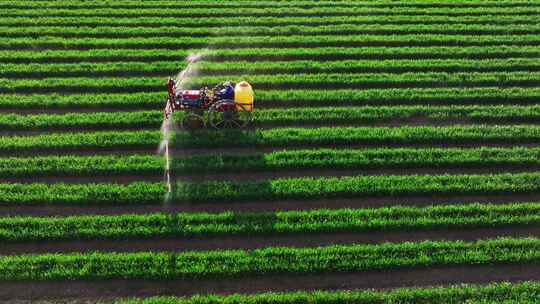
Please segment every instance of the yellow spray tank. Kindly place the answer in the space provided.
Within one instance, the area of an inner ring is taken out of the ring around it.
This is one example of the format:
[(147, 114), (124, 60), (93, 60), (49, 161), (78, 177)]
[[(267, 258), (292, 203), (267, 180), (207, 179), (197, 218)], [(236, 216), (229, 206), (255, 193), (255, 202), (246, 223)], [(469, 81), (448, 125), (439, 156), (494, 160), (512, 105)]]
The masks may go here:
[(254, 94), (251, 86), (247, 81), (242, 81), (237, 83), (235, 87), (234, 94), (234, 100), (237, 105), (237, 110), (241, 111), (244, 110), (248, 112), (253, 112)]

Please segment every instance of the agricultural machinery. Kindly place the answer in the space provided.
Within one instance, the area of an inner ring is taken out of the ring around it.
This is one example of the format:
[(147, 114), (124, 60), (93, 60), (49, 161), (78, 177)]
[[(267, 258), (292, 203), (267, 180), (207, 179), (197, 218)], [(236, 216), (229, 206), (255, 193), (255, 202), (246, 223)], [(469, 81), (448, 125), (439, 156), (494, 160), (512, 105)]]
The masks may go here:
[(253, 91), (249, 83), (243, 81), (235, 84), (227, 80), (211, 89), (204, 87), (199, 90), (183, 90), (178, 88), (175, 80), (169, 79), (167, 85), (168, 91), (168, 95), (164, 112), (164, 118), (168, 119), (172, 113), (180, 110), (185, 112), (180, 123), (181, 127), (188, 130), (198, 129), (203, 127), (207, 124), (212, 127), (217, 129), (228, 128), (242, 128), (247, 126), (251, 122), (253, 107)]

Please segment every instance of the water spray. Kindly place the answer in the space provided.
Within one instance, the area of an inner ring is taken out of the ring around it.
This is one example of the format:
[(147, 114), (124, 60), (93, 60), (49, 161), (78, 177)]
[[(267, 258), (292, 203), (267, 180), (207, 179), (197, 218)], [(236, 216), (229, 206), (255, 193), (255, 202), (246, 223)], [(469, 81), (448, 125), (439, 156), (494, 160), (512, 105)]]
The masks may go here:
[[(163, 121), (161, 128), (162, 139), (158, 148), (158, 154), (163, 154), (165, 158), (164, 181), (167, 187), (167, 195), (166, 200), (168, 199), (169, 195), (172, 191), (172, 186), (170, 174), (170, 163), (169, 140), (171, 134), (174, 130), (174, 124), (172, 123), (171, 114)], [(207, 54), (207, 50), (202, 52), (194, 53), (186, 57), (187, 65), (182, 71), (180, 71), (176, 77), (176, 89), (183, 89), (190, 77), (195, 77), (198, 73), (196, 63), (202, 59)]]

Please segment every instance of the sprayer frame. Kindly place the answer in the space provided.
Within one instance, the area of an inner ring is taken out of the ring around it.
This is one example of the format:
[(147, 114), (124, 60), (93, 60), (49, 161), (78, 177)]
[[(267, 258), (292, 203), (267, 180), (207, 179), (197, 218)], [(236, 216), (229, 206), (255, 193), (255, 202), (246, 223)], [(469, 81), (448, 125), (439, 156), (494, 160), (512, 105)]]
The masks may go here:
[[(200, 89), (199, 104), (196, 106), (187, 105), (177, 98), (183, 98), (178, 96), (182, 96), (176, 94), (176, 89), (174, 80), (170, 79), (167, 83), (168, 95), (164, 112), (164, 120), (169, 119), (171, 114), (180, 110), (188, 113), (181, 122), (181, 127), (185, 129), (195, 129), (192, 124), (187, 124), (184, 120), (188, 117), (193, 120), (196, 116), (200, 117), (200, 123), (204, 128), (205, 123), (203, 111), (207, 111), (207, 121), (214, 129), (229, 128), (245, 128), (252, 120), (251, 112), (246, 110), (244, 106), (236, 103), (230, 99), (220, 99), (216, 93), (218, 89), (219, 85), (210, 90), (207, 86)], [(216, 121), (216, 117), (222, 118)]]

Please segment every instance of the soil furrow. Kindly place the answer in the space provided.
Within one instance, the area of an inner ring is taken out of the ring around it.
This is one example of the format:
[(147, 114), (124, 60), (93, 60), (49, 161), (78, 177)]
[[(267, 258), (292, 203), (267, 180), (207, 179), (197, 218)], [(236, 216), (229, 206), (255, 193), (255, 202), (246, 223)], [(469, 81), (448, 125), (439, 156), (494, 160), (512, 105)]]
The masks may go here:
[(245, 212), (262, 212), (324, 209), (357, 208), (373, 208), (402, 205), (407, 206), (423, 206), (479, 203), (494, 204), (506, 204), (516, 202), (540, 202), (540, 192), (520, 194), (515, 193), (484, 195), (459, 195), (449, 196), (437, 195), (411, 196), (398, 196), (343, 198), (308, 200), (253, 201), (243, 202), (219, 202), (197, 203), (174, 203), (165, 201), (158, 205), (91, 205), (87, 206), (63, 204), (41, 205), (24, 204), (0, 205), (0, 216), (30, 215), (35, 216), (60, 216), (94, 214), (98, 215), (135, 214), (143, 214), (159, 212), (167, 213), (188, 212), (222, 212), (226, 211)]
[(108, 252), (164, 251), (226, 250), (233, 249), (255, 249), (269, 247), (312, 247), (364, 243), (375, 244), (387, 242), (400, 242), (411, 241), (416, 242), (426, 240), (454, 240), (473, 241), (482, 239), (502, 237), (512, 237), (516, 238), (540, 235), (540, 227), (530, 226), (517, 226), (512, 227), (427, 230), (407, 231), (381, 231), (355, 232), (313, 233), (249, 236), (226, 236), (199, 238), (168, 238), (146, 239), (112, 240), (95, 240), (33, 241), (29, 242), (3, 243), (0, 249), (0, 255), (13, 255), (17, 254), (59, 252), (63, 253), (74, 252), (103, 251)]
[(159, 295), (170, 295), (183, 296), (213, 293), (222, 294), (267, 292), (276, 291), (356, 289), (376, 288), (381, 289), (400, 287), (433, 286), (462, 283), (474, 283), (478, 284), (505, 281), (514, 282), (540, 279), (540, 264), (501, 264), (496, 267), (492, 265), (466, 265), (408, 268), (389, 270), (377, 270), (349, 273), (326, 273), (307, 275), (273, 275), (220, 279), (180, 280), (149, 280), (135, 279), (131, 280), (121, 279), (114, 279), (98, 281), (36, 281), (4, 282), (0, 283), (0, 300), (37, 300), (61, 298), (69, 298), (110, 299), (116, 297), (143, 297)]

